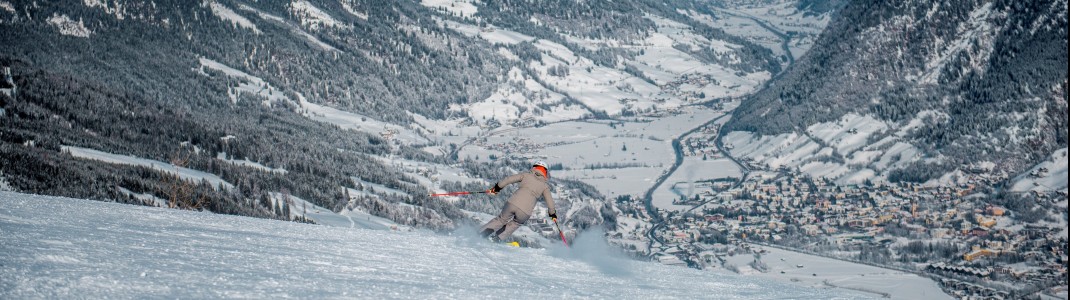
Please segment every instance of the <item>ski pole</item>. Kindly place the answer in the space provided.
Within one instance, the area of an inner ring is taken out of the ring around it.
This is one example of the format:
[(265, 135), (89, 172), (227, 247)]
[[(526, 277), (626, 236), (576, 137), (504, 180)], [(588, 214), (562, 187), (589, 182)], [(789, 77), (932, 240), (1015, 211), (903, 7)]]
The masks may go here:
[(552, 218), (553, 224), (554, 222), (555, 227), (559, 233), (559, 235), (562, 241), (566, 247), (569, 247), (569, 245), (564, 235), (559, 226), (556, 218)]
[(486, 191), (461, 191), (459, 192), (434, 193), (430, 194), (431, 197), (444, 196), (454, 196), (463, 195), (476, 194), (480, 194), (489, 193)]

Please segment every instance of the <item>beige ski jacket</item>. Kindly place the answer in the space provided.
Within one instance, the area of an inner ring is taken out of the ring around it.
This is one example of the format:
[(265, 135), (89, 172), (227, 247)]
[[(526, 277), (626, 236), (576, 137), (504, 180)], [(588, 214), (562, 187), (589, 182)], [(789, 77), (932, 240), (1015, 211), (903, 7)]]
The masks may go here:
[(509, 198), (508, 203), (512, 204), (530, 216), (532, 214), (537, 198), (541, 195), (546, 203), (549, 214), (557, 215), (547, 178), (541, 173), (534, 171), (517, 174), (507, 177), (495, 184), (497, 188), (503, 188), (514, 183), (519, 183), (519, 189)]

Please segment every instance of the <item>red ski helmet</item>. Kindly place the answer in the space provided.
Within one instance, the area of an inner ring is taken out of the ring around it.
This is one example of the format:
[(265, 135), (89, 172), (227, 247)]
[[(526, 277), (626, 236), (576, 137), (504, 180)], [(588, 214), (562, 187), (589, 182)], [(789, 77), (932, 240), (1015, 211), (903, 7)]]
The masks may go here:
[(543, 161), (539, 160), (541, 161), (537, 161), (533, 164), (532, 168), (541, 172), (544, 176), (544, 177), (549, 178), (548, 172), (548, 168), (547, 164)]

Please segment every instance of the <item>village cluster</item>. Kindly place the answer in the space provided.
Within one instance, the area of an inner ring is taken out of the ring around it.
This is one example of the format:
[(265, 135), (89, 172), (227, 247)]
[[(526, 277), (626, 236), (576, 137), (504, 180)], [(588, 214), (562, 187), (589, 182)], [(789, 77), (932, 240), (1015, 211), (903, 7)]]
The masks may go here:
[[(936, 279), (950, 295), (998, 299), (1020, 296), (1031, 291), (1065, 285), (1067, 277), (1066, 193), (1062, 192), (1048, 193), (1030, 193), (1026, 196), (1055, 212), (1032, 222), (1023, 222), (1017, 213), (980, 195), (1004, 178), (993, 178), (982, 173), (968, 174), (966, 182), (950, 186), (932, 186), (910, 183), (865, 182), (861, 184), (843, 185), (824, 178), (814, 178), (785, 169), (754, 171), (744, 178), (728, 178), (731, 182), (715, 181), (697, 182), (692, 194), (676, 200), (674, 204), (694, 207), (685, 211), (656, 210), (666, 221), (651, 234), (632, 233), (632, 237), (653, 240), (657, 246), (642, 254), (665, 263), (701, 268), (725, 267), (725, 257), (751, 250), (753, 244), (782, 246), (804, 252), (916, 273)], [(690, 138), (682, 142), (684, 155), (708, 158), (722, 158), (712, 139)], [(652, 220), (641, 199), (623, 204), (634, 218)], [(750, 170), (760, 170), (759, 166), (744, 160)]]

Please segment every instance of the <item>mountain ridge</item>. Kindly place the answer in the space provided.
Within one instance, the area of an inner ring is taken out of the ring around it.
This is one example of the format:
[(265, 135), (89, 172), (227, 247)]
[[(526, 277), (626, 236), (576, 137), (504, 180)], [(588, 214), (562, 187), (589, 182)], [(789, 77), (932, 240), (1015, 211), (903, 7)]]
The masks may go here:
[[(802, 134), (815, 125), (836, 122), (849, 113), (872, 116), (894, 129), (903, 128), (916, 119), (923, 122), (898, 139), (919, 149), (923, 155), (891, 177), (924, 182), (972, 161), (991, 161), (1010, 175), (1023, 171), (1066, 145), (1066, 32), (1066, 1), (1045, 1), (1026, 4), (1010, 1), (956, 1), (936, 3), (909, 1), (901, 3), (848, 3), (837, 15), (809, 52), (767, 88), (742, 103), (735, 116), (726, 126), (728, 130), (752, 132), (759, 136), (776, 136), (793, 132)], [(875, 134), (870, 143), (878, 142), (895, 130)], [(849, 152), (831, 155), (840, 160), (850, 160)]]

